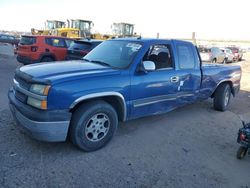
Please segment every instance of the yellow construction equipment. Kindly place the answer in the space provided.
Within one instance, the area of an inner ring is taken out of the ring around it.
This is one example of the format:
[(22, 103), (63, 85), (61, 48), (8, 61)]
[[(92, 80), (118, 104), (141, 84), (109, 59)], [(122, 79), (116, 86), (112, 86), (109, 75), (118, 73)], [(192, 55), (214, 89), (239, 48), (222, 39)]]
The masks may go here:
[(31, 31), (32, 35), (51, 35), (52, 30), (54, 29), (61, 28), (65, 27), (65, 22), (56, 20), (46, 20), (45, 25), (45, 29), (43, 30), (40, 29), (40, 30), (32, 28)]
[(31, 33), (34, 35), (46, 35), (61, 36), (71, 38), (85, 38), (94, 39), (105, 40), (118, 37), (118, 38), (125, 37), (137, 37), (137, 36), (134, 32), (134, 24), (126, 23), (122, 22), (118, 23), (113, 23), (111, 27), (112, 29), (112, 34), (91, 33), (92, 26), (94, 25), (92, 21), (88, 20), (76, 19), (70, 19), (72, 20), (67, 20), (67, 25), (66, 22), (55, 20), (47, 20), (45, 23), (45, 28), (46, 29), (42, 30), (31, 29)]
[(112, 28), (113, 32), (113, 36), (116, 37), (120, 38), (123, 37), (134, 37), (137, 35), (134, 32), (134, 24), (127, 23), (121, 22), (119, 23), (113, 23)]

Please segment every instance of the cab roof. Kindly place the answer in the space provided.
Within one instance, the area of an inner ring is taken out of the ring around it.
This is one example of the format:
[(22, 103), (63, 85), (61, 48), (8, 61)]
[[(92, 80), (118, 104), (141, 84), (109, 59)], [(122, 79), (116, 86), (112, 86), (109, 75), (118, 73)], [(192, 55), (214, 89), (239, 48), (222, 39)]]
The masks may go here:
[(110, 40), (124, 41), (139, 42), (148, 43), (163, 42), (168, 42), (173, 41), (177, 42), (180, 41), (178, 42), (191, 43), (192, 45), (192, 42), (187, 41), (183, 40), (173, 39), (165, 39), (149, 38), (133, 37), (128, 38), (130, 37), (126, 38), (115, 38)]

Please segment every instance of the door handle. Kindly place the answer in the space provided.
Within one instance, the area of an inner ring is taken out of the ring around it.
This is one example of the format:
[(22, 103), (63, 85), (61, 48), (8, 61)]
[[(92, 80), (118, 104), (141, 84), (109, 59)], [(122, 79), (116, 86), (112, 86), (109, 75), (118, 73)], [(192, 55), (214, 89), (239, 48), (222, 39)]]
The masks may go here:
[(179, 82), (179, 77), (178, 76), (174, 76), (170, 78), (170, 81), (174, 83)]

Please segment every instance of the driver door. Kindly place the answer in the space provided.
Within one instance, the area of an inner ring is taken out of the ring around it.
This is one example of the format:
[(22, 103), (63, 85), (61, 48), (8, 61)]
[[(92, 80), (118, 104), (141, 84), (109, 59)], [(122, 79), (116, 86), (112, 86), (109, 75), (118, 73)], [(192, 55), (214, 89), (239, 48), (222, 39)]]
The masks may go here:
[(155, 63), (156, 69), (155, 71), (147, 72), (136, 72), (134, 76), (132, 76), (131, 81), (131, 95), (132, 107), (131, 112), (132, 118), (136, 118), (144, 116), (166, 112), (172, 110), (178, 106), (177, 101), (177, 95), (179, 84), (179, 77), (175, 70), (172, 53), (171, 46), (166, 43), (161, 43), (152, 45), (144, 56), (142, 61), (152, 61)]

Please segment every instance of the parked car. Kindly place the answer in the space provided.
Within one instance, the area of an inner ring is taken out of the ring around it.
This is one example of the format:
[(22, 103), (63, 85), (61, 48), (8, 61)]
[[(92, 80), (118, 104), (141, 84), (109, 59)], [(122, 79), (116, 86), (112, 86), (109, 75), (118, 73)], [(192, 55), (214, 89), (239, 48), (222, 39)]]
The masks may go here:
[(223, 64), (227, 62), (225, 53), (224, 53), (217, 47), (199, 47), (199, 50), (201, 58), (203, 62), (219, 63), (223, 63)]
[(81, 60), (66, 61), (59, 63), (49, 63), (23, 66), (18, 68), (15, 73), (13, 87), (8, 94), (11, 111), (19, 125), (25, 129), (27, 133), (38, 140), (49, 141), (65, 141), (68, 137), (76, 146), (85, 151), (94, 151), (104, 146), (111, 140), (118, 126), (118, 121), (124, 121), (146, 116), (168, 112), (183, 105), (210, 98), (214, 98), (214, 110), (226, 111), (232, 97), (236, 95), (240, 88), (241, 70), (239, 65), (228, 66), (208, 64), (202, 65), (196, 48), (192, 43), (178, 40), (145, 39), (137, 38), (125, 38), (104, 41)]
[(58, 61), (65, 60), (67, 54), (67, 50), (70, 45), (73, 41), (73, 39), (63, 37), (47, 36), (40, 36), (42, 35), (37, 36), (31, 35), (32, 36), (24, 35), (26, 36), (22, 36), (18, 46), (17, 53), (17, 60), (22, 63), (25, 64), (30, 64), (34, 63), (43, 62)]
[(235, 60), (237, 61), (241, 61), (243, 56), (243, 52), (239, 49), (241, 48), (235, 47), (226, 47), (230, 49), (231, 49), (234, 55)]
[(68, 49), (67, 56), (67, 58), (65, 59), (72, 60), (81, 59), (92, 50), (102, 42), (104, 42), (101, 40), (77, 40), (73, 42)]
[(221, 51), (225, 53), (226, 57), (226, 62), (230, 62), (228, 63), (236, 61), (234, 54), (232, 53), (231, 49), (227, 48), (220, 48)]
[(0, 42), (3, 43), (7, 43), (11, 44), (15, 46), (19, 43), (20, 40), (16, 37), (12, 35), (4, 34), (0, 34)]

